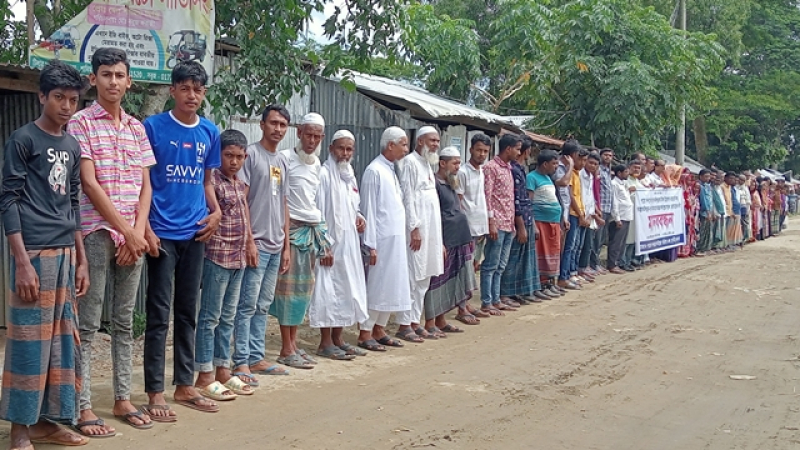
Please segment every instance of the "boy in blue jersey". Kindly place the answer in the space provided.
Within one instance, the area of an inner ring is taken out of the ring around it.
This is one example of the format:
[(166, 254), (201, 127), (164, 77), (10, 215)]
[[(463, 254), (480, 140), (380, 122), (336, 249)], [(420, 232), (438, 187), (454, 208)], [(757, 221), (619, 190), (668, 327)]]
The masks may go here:
[(194, 386), (194, 350), (197, 309), (206, 243), (219, 227), (221, 213), (212, 184), (211, 169), (220, 167), (220, 133), (212, 122), (197, 115), (206, 93), (207, 73), (198, 62), (179, 63), (173, 70), (170, 92), (176, 104), (171, 111), (150, 117), (144, 123), (157, 163), (151, 170), (152, 203), (146, 237), (149, 246), (144, 357), (145, 388), (150, 402), (141, 408), (155, 421), (174, 422), (177, 416), (167, 405), (164, 397), (165, 383), (165, 352), (171, 305), (174, 312), (174, 399), (176, 403), (204, 412), (217, 412), (218, 406), (198, 393)]

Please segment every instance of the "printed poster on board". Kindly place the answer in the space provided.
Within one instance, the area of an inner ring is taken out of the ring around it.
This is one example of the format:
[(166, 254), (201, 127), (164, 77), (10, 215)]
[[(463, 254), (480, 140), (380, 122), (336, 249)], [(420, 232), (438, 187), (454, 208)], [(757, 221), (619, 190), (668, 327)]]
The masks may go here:
[(59, 59), (75, 66), (84, 74), (91, 74), (91, 58), (97, 48), (112, 47), (126, 50), (131, 66), (131, 76), (133, 80), (152, 83), (169, 84), (171, 80), (171, 71), (179, 61), (196, 61), (201, 63), (209, 74), (213, 74), (214, 30), (215, 9), (213, 0), (95, 0), (81, 13), (51, 35), (30, 47), (29, 64), (35, 68), (42, 68), (49, 60)]
[(682, 188), (637, 189), (634, 208), (635, 246), (636, 255), (641, 255), (677, 247), (686, 244), (684, 197)]

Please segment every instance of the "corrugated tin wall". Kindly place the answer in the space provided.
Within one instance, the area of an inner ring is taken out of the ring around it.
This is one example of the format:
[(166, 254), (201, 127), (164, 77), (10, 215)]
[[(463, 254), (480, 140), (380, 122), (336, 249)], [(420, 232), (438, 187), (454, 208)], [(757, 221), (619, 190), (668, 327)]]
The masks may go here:
[[(0, 148), (4, 149), (6, 140), (14, 130), (29, 122), (34, 120), (39, 116), (41, 107), (37, 95), (29, 93), (0, 93)], [(5, 299), (10, 285), (10, 251), (4, 231), (0, 239), (0, 284), (2, 303), (0, 310), (0, 326), (5, 327), (6, 319), (6, 303)], [(0, 172), (2, 169), (3, 159), (0, 157)]]

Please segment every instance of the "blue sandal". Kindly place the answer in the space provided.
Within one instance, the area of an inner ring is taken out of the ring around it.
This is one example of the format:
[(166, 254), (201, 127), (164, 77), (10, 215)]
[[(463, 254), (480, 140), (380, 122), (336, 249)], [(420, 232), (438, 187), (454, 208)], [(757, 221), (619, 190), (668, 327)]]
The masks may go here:
[(253, 374), (242, 372), (235, 372), (231, 375), (237, 377), (241, 380), (247, 384), (252, 387), (259, 387), (259, 382), (257, 378)]

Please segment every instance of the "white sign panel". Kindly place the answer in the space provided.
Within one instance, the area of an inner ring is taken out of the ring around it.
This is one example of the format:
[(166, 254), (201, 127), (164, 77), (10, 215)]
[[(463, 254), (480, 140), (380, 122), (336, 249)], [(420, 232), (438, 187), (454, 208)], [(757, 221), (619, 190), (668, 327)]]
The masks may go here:
[(686, 244), (684, 198), (682, 188), (651, 189), (637, 190), (635, 204), (635, 221), (636, 251), (637, 255), (647, 254), (680, 246)]

